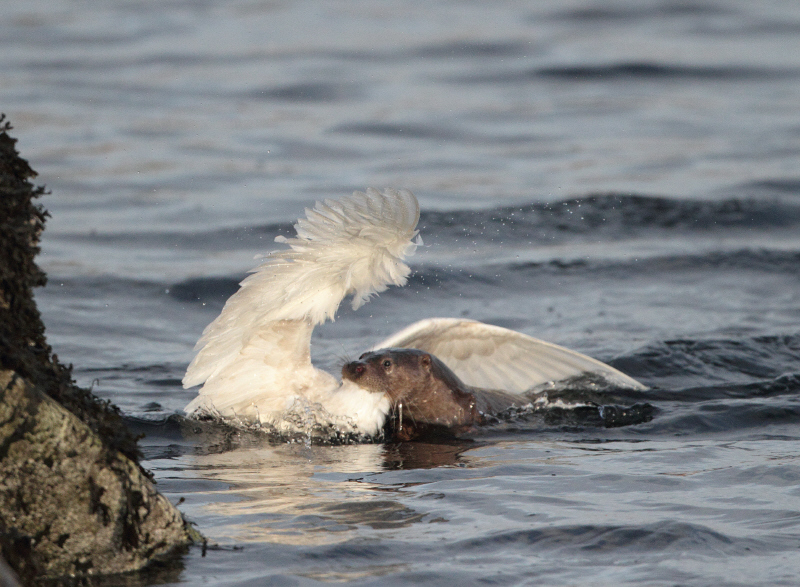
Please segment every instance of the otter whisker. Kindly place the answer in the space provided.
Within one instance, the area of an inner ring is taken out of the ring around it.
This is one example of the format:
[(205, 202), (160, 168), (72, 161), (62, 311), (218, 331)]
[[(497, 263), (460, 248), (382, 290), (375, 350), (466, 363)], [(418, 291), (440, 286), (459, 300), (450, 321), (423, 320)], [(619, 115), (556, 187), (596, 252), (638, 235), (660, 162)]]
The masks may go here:
[(408, 411), (408, 415), (412, 422), (416, 427), (417, 423), (413, 415), (413, 411), (414, 403), (413, 401), (409, 401), (408, 404), (410, 409)]
[(338, 362), (343, 366), (353, 361), (350, 354), (346, 351), (342, 345), (341, 353), (334, 354)]

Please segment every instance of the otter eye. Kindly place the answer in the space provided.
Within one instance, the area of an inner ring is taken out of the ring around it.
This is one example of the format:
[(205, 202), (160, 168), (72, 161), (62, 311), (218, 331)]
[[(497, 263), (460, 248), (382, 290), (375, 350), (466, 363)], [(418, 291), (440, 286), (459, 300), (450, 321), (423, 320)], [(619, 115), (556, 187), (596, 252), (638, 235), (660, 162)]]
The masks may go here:
[(387, 359), (383, 361), (383, 365), (386, 369), (387, 368), (391, 367), (392, 363), (391, 360)]

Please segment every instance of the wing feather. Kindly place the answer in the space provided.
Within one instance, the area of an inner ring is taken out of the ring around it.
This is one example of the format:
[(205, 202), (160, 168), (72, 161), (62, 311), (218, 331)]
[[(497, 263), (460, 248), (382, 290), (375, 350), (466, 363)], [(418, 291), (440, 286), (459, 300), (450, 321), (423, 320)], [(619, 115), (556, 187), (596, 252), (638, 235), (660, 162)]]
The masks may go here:
[(467, 384), (477, 387), (503, 390), (516, 393), (521, 393), (541, 385), (558, 382), (587, 373), (601, 375), (612, 384), (625, 388), (644, 389), (644, 385), (608, 365), (580, 353), (507, 329), (471, 320), (444, 318), (433, 318), (417, 322), (377, 344), (372, 348), (416, 348), (434, 354), (446, 364)]
[[(337, 201), (326, 200), (305, 211), (307, 217), (295, 223), (296, 237), (277, 237), (276, 242), (287, 244), (289, 248), (269, 253), (242, 283), (240, 289), (227, 302), (219, 316), (205, 329), (195, 348), (197, 352), (183, 379), (184, 388), (205, 383), (201, 396), (187, 407), (228, 405), (235, 396), (237, 406), (264, 393), (277, 397), (323, 381), (327, 386), (334, 378), (312, 368), (309, 353), (310, 336), (314, 325), (333, 319), (340, 304), (347, 295), (352, 295), (354, 310), (362, 305), (373, 295), (392, 285), (404, 285), (411, 270), (403, 261), (421, 244), (416, 227), (419, 217), (419, 204), (411, 191), (387, 189), (381, 192), (371, 188)], [(270, 340), (277, 340), (276, 333), (292, 342), (278, 353)], [(260, 377), (269, 382), (274, 389), (252, 384)], [(293, 377), (297, 370), (306, 372), (306, 376)], [(300, 384), (286, 386), (296, 379)]]

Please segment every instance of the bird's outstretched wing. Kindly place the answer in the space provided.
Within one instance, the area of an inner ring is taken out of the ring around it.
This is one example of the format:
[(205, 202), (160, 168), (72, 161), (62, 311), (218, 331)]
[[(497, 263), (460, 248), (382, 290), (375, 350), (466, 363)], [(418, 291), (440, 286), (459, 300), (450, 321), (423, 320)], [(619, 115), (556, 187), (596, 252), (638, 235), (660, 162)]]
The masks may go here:
[[(306, 217), (295, 224), (295, 238), (276, 237), (277, 242), (288, 244), (289, 249), (272, 252), (241, 284), (240, 290), (228, 300), (220, 315), (206, 328), (196, 346), (197, 353), (182, 382), (185, 388), (205, 383), (200, 396), (187, 407), (188, 412), (204, 407), (210, 410), (229, 403), (234, 396), (239, 407), (266, 394), (276, 399), (297, 392), (302, 393), (323, 382), (336, 382), (332, 377), (311, 367), (309, 350), (311, 331), (316, 324), (332, 319), (345, 296), (353, 295), (353, 309), (360, 307), (374, 294), (385, 290), (390, 285), (404, 285), (411, 270), (402, 260), (413, 253), (420, 242), (416, 228), (419, 217), (419, 204), (411, 191), (386, 189), (382, 193), (372, 188), (338, 200), (326, 200), (305, 211)], [(285, 343), (276, 347), (275, 342), (280, 340)]]
[(645, 389), (644, 385), (615, 369), (595, 359), (556, 345), (539, 340), (518, 332), (472, 320), (445, 318), (433, 318), (416, 322), (377, 344), (372, 348), (416, 348), (434, 354), (448, 366), (466, 383), (472, 386), (521, 393), (551, 382), (555, 383), (588, 373), (601, 375), (611, 384), (622, 388)]

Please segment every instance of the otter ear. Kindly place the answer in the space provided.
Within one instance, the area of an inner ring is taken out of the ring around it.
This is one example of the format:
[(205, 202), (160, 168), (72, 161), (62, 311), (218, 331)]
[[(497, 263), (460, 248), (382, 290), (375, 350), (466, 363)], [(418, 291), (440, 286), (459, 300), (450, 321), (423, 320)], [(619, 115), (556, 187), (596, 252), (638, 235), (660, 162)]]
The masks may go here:
[(428, 354), (423, 354), (420, 360), (421, 365), (428, 371), (432, 370), (431, 369), (432, 359), (430, 355)]

